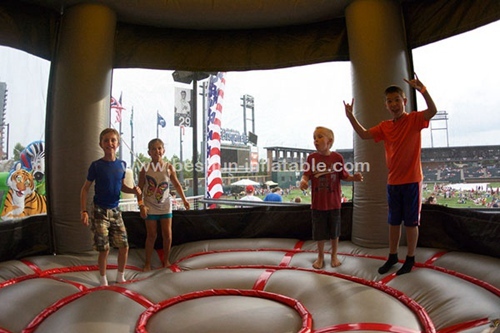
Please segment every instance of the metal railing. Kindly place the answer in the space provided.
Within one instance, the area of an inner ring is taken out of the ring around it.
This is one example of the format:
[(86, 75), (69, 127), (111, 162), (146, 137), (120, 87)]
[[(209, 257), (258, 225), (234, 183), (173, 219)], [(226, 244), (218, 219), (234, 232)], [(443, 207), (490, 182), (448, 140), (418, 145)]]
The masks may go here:
[(204, 209), (208, 208), (208, 206), (213, 205), (221, 206), (222, 205), (234, 206), (238, 208), (245, 207), (252, 207), (267, 206), (265, 207), (274, 206), (289, 206), (306, 205), (310, 205), (307, 203), (285, 202), (259, 201), (240, 200), (224, 199), (216, 199), (205, 198), (197, 201), (204, 204)]
[[(139, 209), (136, 198), (129, 199), (121, 199), (119, 203), (119, 207), (121, 211), (139, 211)], [(204, 196), (200, 195), (196, 196), (187, 197), (187, 199), (190, 204), (190, 209), (195, 210), (204, 209), (203, 205), (200, 204)], [(176, 203), (172, 202), (172, 210), (184, 210), (184, 206), (181, 198), (172, 198), (170, 199)]]

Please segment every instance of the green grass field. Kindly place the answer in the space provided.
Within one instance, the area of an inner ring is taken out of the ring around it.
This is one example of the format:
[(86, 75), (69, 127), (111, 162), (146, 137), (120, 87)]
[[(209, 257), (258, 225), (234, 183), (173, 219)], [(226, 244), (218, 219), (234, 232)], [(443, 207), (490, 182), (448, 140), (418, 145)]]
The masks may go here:
[[(453, 208), (484, 208), (480, 205), (476, 205), (470, 200), (466, 201), (466, 203), (458, 203), (458, 197), (446, 198), (442, 195), (438, 194), (437, 197), (437, 204), (442, 205)], [(283, 202), (289, 202), (293, 201), (295, 197), (300, 197), (303, 203), (310, 203), (311, 199), (310, 195), (303, 195), (301, 190), (295, 189), (286, 194), (283, 195)], [(352, 198), (353, 187), (351, 186), (342, 186), (342, 190), (345, 195), (351, 202)], [(423, 195), (423, 200), (428, 197), (435, 194), (433, 191), (433, 186), (429, 185), (427, 190), (424, 190)], [(490, 187), (494, 189), (500, 188), (500, 182), (495, 183), (490, 183)], [(487, 203), (491, 202), (491, 197), (486, 198)], [(262, 198), (264, 196), (258, 196)]]
[[(437, 204), (442, 205), (453, 208), (485, 208), (479, 205), (475, 205), (473, 201), (469, 200), (464, 203), (458, 203), (458, 198), (457, 196), (450, 198), (446, 198), (442, 195), (437, 195)], [(423, 198), (427, 198), (431, 195), (434, 195), (432, 186), (428, 186), (429, 189), (424, 191)], [(495, 190), (500, 187), (500, 182), (495, 182), (488, 185)], [(487, 197), (483, 192), (477, 195), (486, 197), (486, 203), (490, 203), (493, 197)], [(496, 195), (497, 199), (499, 197)]]

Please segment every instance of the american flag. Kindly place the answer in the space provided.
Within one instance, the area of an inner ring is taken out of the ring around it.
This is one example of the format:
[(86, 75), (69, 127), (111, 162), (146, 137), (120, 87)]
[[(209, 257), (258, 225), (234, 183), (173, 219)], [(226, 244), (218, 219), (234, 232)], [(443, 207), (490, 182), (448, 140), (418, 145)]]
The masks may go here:
[(122, 105), (122, 94), (121, 92), (120, 97), (118, 102), (114, 97), (111, 97), (111, 103), (110, 105), (111, 109), (115, 109), (116, 110), (116, 114), (115, 123), (121, 123), (122, 117), (122, 110), (125, 109)]
[(208, 89), (207, 118), (207, 124), (206, 175), (206, 188), (207, 190), (206, 197), (216, 199), (222, 196), (223, 192), (221, 168), (221, 123), (222, 105), (224, 98), (224, 93), (225, 83), (224, 72), (220, 72), (215, 75), (211, 75)]

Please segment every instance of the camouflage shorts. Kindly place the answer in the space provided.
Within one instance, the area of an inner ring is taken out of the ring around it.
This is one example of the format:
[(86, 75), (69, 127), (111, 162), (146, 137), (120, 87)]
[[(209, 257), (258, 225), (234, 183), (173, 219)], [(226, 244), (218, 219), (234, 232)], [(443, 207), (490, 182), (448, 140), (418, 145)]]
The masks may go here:
[(91, 225), (91, 229), (93, 233), (94, 244), (93, 246), (96, 251), (105, 251), (109, 250), (110, 246), (121, 248), (128, 247), (128, 243), (127, 232), (122, 218), (121, 211), (117, 209), (119, 208), (109, 209), (102, 208), (98, 206), (94, 206), (93, 217)]

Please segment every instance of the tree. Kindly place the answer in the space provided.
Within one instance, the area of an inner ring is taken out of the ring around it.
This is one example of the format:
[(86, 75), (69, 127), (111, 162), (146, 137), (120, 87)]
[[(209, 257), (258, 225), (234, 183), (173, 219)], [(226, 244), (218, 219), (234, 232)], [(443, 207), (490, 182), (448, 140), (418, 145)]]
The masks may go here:
[(139, 173), (143, 165), (150, 162), (151, 160), (150, 158), (141, 153), (139, 153), (139, 154), (134, 161), (134, 166), (133, 164), (132, 169), (134, 177), (134, 181), (137, 183), (138, 182), (139, 174)]
[(267, 175), (269, 174), (268, 169), (267, 160), (264, 159), (260, 159), (259, 162), (258, 166), (259, 170), (258, 171), (258, 175)]
[(20, 143), (17, 143), (14, 148), (13, 151), (13, 159), (16, 161), (20, 160), (20, 156), (21, 152), (26, 148)]

